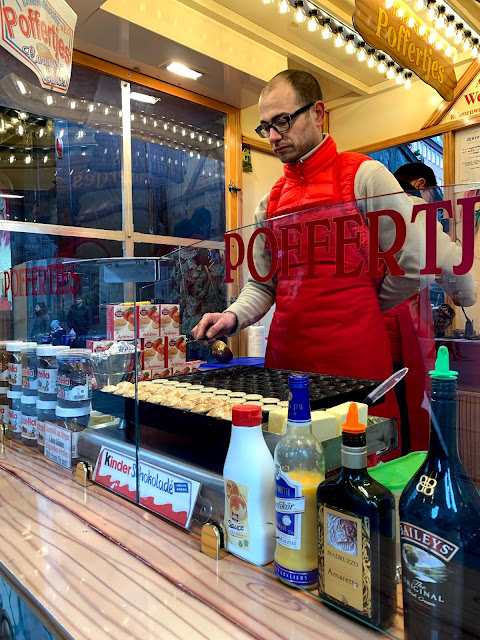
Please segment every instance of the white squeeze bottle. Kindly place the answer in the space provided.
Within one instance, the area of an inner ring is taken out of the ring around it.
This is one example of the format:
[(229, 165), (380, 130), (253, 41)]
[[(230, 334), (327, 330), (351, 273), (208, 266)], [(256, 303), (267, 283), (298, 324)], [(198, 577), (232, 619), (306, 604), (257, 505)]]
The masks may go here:
[(227, 550), (236, 555), (255, 564), (263, 565), (273, 561), (275, 548), (275, 479), (273, 458), (265, 442), (261, 428), (262, 416), (260, 407), (246, 404), (232, 407), (232, 432), (223, 472), (225, 488), (225, 513), (224, 522), (227, 534)]

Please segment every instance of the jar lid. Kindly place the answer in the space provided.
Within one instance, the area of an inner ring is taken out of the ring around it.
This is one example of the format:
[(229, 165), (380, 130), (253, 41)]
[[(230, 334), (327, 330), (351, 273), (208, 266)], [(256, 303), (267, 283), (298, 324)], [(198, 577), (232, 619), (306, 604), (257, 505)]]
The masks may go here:
[(21, 397), (21, 402), (22, 404), (31, 405), (36, 405), (37, 401), (37, 396), (31, 395), (33, 396), (27, 396), (22, 394)]
[(22, 392), (20, 391), (11, 391), (10, 388), (7, 392), (7, 397), (11, 399), (21, 399), (22, 395)]
[(85, 407), (75, 408), (67, 408), (61, 407), (57, 405), (55, 411), (56, 416), (61, 417), (74, 417), (72, 418), (87, 416), (85, 415), (90, 415), (91, 409), (91, 404)]
[(28, 343), (20, 341), (13, 341), (11, 342), (7, 342), (6, 346), (6, 350), (9, 352), (18, 352), (22, 350)]
[(50, 344), (46, 345), (37, 345), (36, 350), (38, 356), (56, 356), (59, 351), (71, 350), (68, 346), (60, 345), (53, 345)]
[(253, 427), (261, 425), (262, 419), (261, 408), (253, 405), (246, 404), (244, 405), (235, 405), (232, 409), (232, 424), (236, 426), (247, 427)]
[(68, 351), (62, 351), (56, 354), (58, 359), (63, 359), (61, 360), (67, 359), (71, 360), (78, 359), (86, 359), (91, 360), (92, 352), (86, 349), (68, 349)]
[(56, 401), (46, 401), (38, 399), (37, 402), (37, 409), (40, 410), (55, 410), (56, 406)]

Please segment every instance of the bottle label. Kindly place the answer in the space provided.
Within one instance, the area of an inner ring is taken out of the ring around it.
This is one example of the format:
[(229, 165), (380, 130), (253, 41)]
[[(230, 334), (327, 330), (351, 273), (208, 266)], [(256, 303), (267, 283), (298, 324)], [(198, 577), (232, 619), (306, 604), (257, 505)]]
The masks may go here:
[(312, 585), (316, 585), (318, 581), (318, 570), (317, 568), (307, 571), (291, 570), (284, 567), (275, 560), (274, 567), (275, 573), (278, 577), (287, 581), (300, 587), (308, 587)]
[(301, 549), (301, 541), (302, 515), (305, 510), (305, 499), (302, 494), (302, 483), (291, 480), (287, 474), (281, 468), (277, 463), (275, 473), (275, 498), (276, 520), (276, 538), (278, 543), (290, 549)]
[(319, 591), (369, 617), (372, 615), (371, 580), (370, 523), (369, 518), (359, 518), (354, 514), (345, 511), (331, 509), (323, 505), (319, 505)]
[(38, 444), (43, 446), (44, 445), (45, 425), (45, 421), (43, 420), (38, 420), (37, 418), (37, 429), (38, 435), (37, 433)]
[(426, 606), (430, 610), (440, 607), (449, 599), (448, 594), (450, 590), (449, 579), (449, 563), (459, 550), (458, 546), (439, 536), (407, 522), (400, 522), (400, 528), (403, 576), (404, 597), (410, 597), (422, 606)]
[(0, 424), (4, 424), (4, 425), (8, 424), (8, 413), (9, 409), (8, 405), (0, 405)]
[(21, 426), (22, 438), (29, 439), (33, 440), (37, 438), (37, 420), (35, 416), (29, 416), (25, 414), (22, 414), (21, 422)]
[(225, 478), (225, 521), (228, 543), (233, 546), (248, 552), (250, 551), (249, 541), (248, 512), (248, 486), (237, 483)]
[(22, 413), (16, 410), (10, 409), (9, 412), (9, 427), (11, 432), (17, 433), (21, 433), (21, 425)]
[(57, 377), (58, 387), (58, 398), (67, 401), (77, 401), (90, 400), (92, 396), (91, 387), (91, 379), (89, 375), (85, 376), (86, 384), (75, 384), (68, 376), (62, 375)]
[(21, 386), (22, 382), (22, 365), (19, 363), (8, 363), (9, 379), (12, 386)]
[(37, 379), (36, 375), (37, 373), (35, 369), (26, 367), (22, 369), (22, 388), (29, 390), (33, 390), (37, 389)]

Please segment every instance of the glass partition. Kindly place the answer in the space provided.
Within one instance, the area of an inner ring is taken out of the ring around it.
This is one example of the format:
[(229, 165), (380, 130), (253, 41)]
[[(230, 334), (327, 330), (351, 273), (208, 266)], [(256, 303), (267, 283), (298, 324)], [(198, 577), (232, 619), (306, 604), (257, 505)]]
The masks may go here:
[[(384, 469), (383, 482), (400, 498), (402, 471), (378, 463), (398, 464), (401, 456), (417, 453), (417, 466), (408, 470), (404, 485), (422, 463), (429, 445), (431, 376), (439, 346), (446, 346), (451, 370), (458, 371), (458, 450), (467, 475), (455, 457), (456, 436), (451, 424), (445, 433), (436, 422), (430, 435), (430, 445), (439, 461), (435, 472), (430, 465), (411, 487), (423, 509), (411, 508), (387, 553), (379, 555), (382, 520), (369, 516), (370, 544), (365, 549), (372, 576), (365, 584), (371, 605), (327, 598), (328, 603), (391, 636), (403, 639), (401, 580), (406, 597), (410, 626), (417, 613), (440, 633), (463, 624), (465, 637), (473, 637), (470, 618), (476, 607), (477, 525), (480, 514), (475, 484), (479, 482), (475, 422), (480, 415), (478, 184), (444, 187), (442, 202), (428, 203), (403, 194), (390, 194), (358, 202), (337, 203), (300, 211), (280, 210), (253, 225), (169, 251), (163, 244), (144, 251), (154, 257), (118, 258), (115, 255), (100, 260), (53, 260), (3, 266), (2, 339), (44, 341), (33, 333), (32, 302), (38, 302), (39, 283), (56, 283), (45, 302), (62, 321), (73, 324), (60, 341), (71, 349), (37, 359), (37, 392), (44, 393), (46, 372), (56, 370), (58, 384), (48, 412), (39, 414), (45, 450), (53, 461), (73, 466), (82, 461), (94, 466), (94, 481), (196, 533), (207, 521), (223, 521), (226, 501), (222, 473), (231, 433), (232, 406), (250, 401), (260, 405), (264, 439), (272, 453), (285, 430), (288, 372), (310, 372), (310, 404), (315, 413), (314, 435), (323, 443), (326, 478), (334, 477), (342, 465), (340, 423), (342, 409), (328, 411), (352, 400), (361, 403), (394, 371), (409, 367), (405, 379), (367, 409), (365, 451), (372, 476)], [(220, 364), (204, 340), (193, 341), (192, 330), (208, 312), (206, 329), (232, 346), (234, 359), (229, 364)], [(393, 617), (379, 615), (379, 581), (398, 598)], [(6, 423), (6, 435), (22, 444), (33, 439), (31, 430)], [(435, 283), (442, 292), (442, 302), (433, 299), (428, 287)], [(9, 345), (6, 357), (13, 366), (19, 352)], [(396, 566), (398, 585), (381, 567)], [(9, 399), (30, 408), (32, 403), (22, 401), (23, 391)], [(230, 304), (230, 287), (239, 287), (241, 294)], [(27, 370), (33, 347), (24, 348)], [(349, 569), (341, 571), (346, 581), (355, 582)], [(449, 218), (449, 235), (438, 218)], [(455, 409), (440, 413), (454, 421)], [(63, 437), (70, 456), (56, 442)], [(274, 307), (273, 320), (264, 320)], [(72, 351), (72, 347), (86, 348), (87, 352)], [(241, 334), (238, 349), (233, 341)]]

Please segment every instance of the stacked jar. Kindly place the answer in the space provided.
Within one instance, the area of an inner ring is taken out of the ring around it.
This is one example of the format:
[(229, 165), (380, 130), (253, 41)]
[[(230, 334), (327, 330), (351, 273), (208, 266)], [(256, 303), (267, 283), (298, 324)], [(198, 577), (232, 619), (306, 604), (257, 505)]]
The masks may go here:
[(45, 441), (45, 422), (51, 422), (56, 420), (55, 410), (57, 402), (57, 354), (61, 351), (69, 351), (69, 346), (42, 345), (38, 345), (36, 351), (38, 362), (38, 370), (37, 368), (38, 380), (37, 421), (37, 445), (40, 452), (44, 453)]
[(9, 388), (7, 392), (8, 416), (8, 436), (13, 439), (17, 440), (21, 440), (21, 423), (22, 415), (21, 410), (22, 388), (22, 350), (28, 346), (28, 343), (21, 341), (12, 341), (6, 343), (6, 349), (8, 356)]
[(22, 386), (21, 409), (22, 414), (21, 419), (21, 442), (27, 446), (33, 447), (37, 447), (37, 402), (38, 382), (37, 375), (38, 363), (36, 351), (37, 343), (33, 342), (27, 342), (21, 351), (22, 357)]
[(7, 393), (9, 386), (8, 359), (8, 353), (6, 350), (6, 342), (0, 340), (0, 429), (5, 430), (8, 426), (8, 410), (9, 410), (7, 398)]

